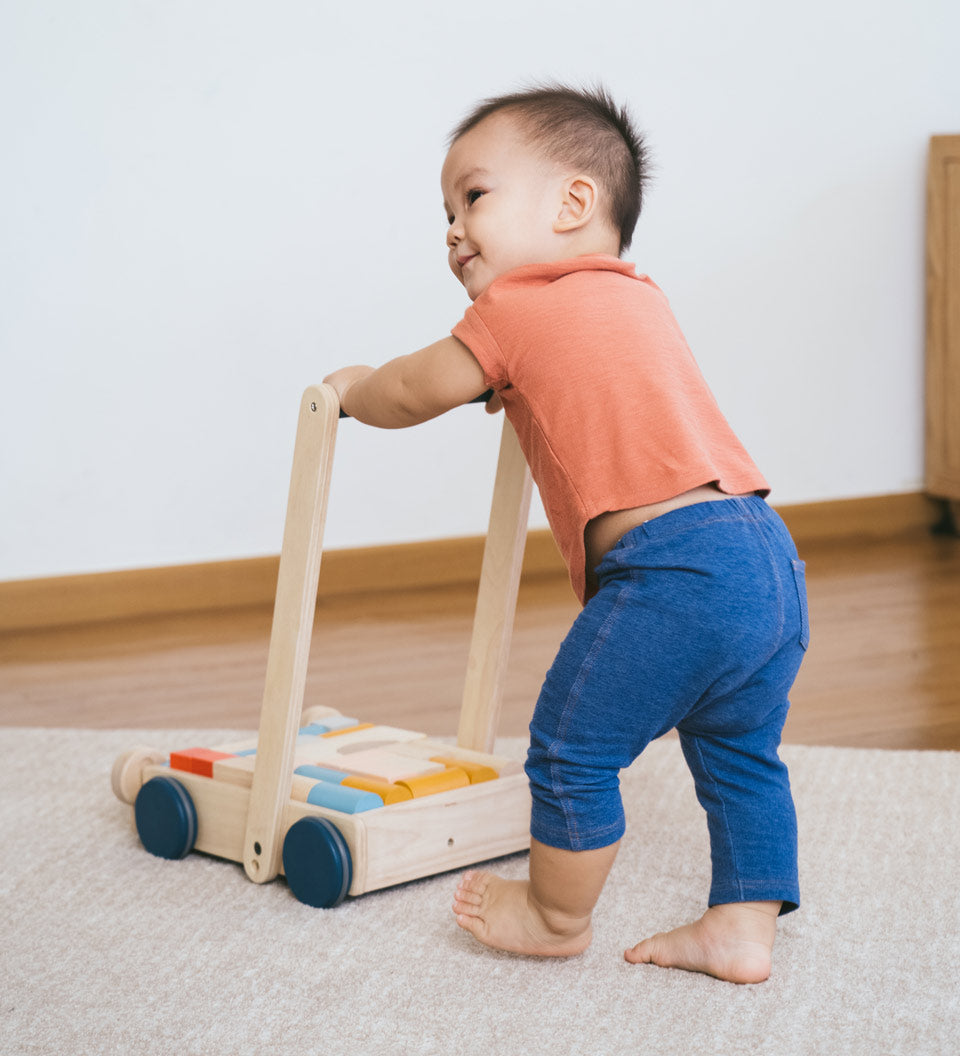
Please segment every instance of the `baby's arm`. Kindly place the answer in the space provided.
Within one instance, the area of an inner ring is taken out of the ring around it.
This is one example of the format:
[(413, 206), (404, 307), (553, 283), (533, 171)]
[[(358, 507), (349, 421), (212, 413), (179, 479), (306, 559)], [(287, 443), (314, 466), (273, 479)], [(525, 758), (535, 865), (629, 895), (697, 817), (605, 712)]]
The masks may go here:
[[(466, 345), (451, 335), (414, 353), (391, 360), (377, 370), (364, 366), (344, 367), (323, 379), (337, 390), (343, 411), (364, 423), (384, 428), (400, 428), (419, 424), (474, 399), (486, 390), (482, 368)], [(500, 408), (497, 399), (493, 407), (487, 406), (490, 411)]]

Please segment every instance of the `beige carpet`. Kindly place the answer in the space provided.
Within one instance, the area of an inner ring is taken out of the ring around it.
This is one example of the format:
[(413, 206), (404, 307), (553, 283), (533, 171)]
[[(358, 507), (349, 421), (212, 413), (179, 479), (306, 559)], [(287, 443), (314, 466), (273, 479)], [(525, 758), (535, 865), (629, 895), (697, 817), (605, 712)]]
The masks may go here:
[[(921, 1056), (960, 1053), (960, 754), (787, 747), (800, 819), (803, 907), (782, 922), (770, 982), (743, 988), (684, 972), (624, 964), (621, 949), (642, 937), (700, 914), (708, 884), (706, 829), (675, 741), (658, 742), (623, 779), (629, 832), (596, 915), (594, 945), (578, 959), (541, 961), (486, 951), (457, 929), (447, 908), (455, 877), (448, 875), (369, 895), (323, 912), (296, 902), (282, 881), (259, 887), (248, 882), (239, 866), (194, 854), (181, 862), (160, 861), (142, 850), (129, 822), (130, 811), (110, 793), (109, 772), (115, 754), (139, 742), (167, 749), (226, 739), (227, 733), (1, 729), (0, 739), (0, 831), (4, 859), (0, 877), (0, 1053), (13, 1054), (303, 1054), (379, 1056), (694, 1054)], [(524, 855), (500, 863), (511, 876), (525, 873)], [(499, 747), (519, 755), (523, 748), (515, 739)]]

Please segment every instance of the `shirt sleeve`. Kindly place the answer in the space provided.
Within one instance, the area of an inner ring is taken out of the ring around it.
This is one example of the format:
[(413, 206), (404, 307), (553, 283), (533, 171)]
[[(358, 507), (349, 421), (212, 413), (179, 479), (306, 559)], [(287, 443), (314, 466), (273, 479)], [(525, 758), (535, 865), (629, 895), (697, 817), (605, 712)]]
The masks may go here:
[(485, 384), (497, 392), (510, 384), (506, 360), (498, 343), (474, 306), (469, 306), (462, 320), (452, 330), (452, 335), (464, 343), (479, 362), (484, 374)]

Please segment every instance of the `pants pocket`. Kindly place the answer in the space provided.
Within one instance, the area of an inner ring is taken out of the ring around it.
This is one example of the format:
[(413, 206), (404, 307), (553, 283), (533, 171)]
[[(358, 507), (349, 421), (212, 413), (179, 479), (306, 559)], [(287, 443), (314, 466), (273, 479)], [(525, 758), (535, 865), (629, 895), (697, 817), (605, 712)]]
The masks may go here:
[(808, 606), (805, 579), (805, 563), (800, 560), (791, 560), (800, 612), (800, 645), (803, 650), (808, 649), (810, 635)]

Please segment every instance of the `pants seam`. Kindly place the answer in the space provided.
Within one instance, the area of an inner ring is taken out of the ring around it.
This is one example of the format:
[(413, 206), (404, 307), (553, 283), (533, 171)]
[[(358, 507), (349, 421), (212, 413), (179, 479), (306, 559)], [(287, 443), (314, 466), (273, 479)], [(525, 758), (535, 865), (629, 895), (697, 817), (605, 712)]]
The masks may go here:
[(718, 817), (722, 820), (723, 834), (733, 868), (734, 879), (730, 887), (735, 887), (738, 893), (739, 900), (743, 900), (741, 880), (741, 870), (734, 840), (733, 840), (727, 815), (726, 806), (719, 785), (712, 772), (707, 766), (700, 744), (699, 736), (693, 740), (692, 748), (696, 751), (701, 771), (709, 780), (711, 788), (719, 805)]
[[(613, 605), (596, 634), (593, 642), (578, 670), (577, 677), (571, 686), (557, 725), (556, 735), (549, 747), (550, 756), (554, 756), (558, 747), (566, 744), (566, 735), (574, 710), (579, 702), (586, 681), (595, 664), (597, 655), (609, 638), (610, 631), (623, 605), (625, 589), (621, 588)], [(556, 757), (552, 758), (550, 764), (551, 790), (557, 802), (561, 805), (571, 842), (580, 842), (579, 825), (568, 807), (567, 798), (563, 793)]]

